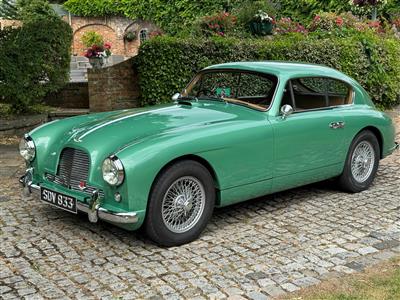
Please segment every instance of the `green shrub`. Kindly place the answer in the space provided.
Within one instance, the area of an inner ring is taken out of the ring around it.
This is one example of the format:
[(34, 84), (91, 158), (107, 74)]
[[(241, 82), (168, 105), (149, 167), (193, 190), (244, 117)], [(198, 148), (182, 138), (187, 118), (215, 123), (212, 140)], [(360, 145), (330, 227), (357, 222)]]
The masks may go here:
[(239, 7), (234, 7), (232, 13), (237, 16), (238, 24), (244, 26), (248, 26), (253, 19), (256, 14), (260, 11), (266, 12), (269, 16), (275, 17), (277, 14), (277, 5), (275, 5), (270, 1), (257, 1), (245, 0)]
[(385, 8), (385, 16), (390, 19), (395, 19), (400, 18), (400, 0), (392, 0), (391, 2), (390, 0)]
[[(70, 47), (72, 39), (71, 27), (52, 12), (48, 13), (42, 13), (49, 8), (48, 3), (34, 0), (28, 6), (21, 9), (21, 16), (23, 16), (23, 26), (16, 29), (7, 29), (0, 32), (0, 102), (11, 104), (11, 108), (14, 113), (22, 113), (31, 111), (34, 104), (40, 102), (47, 93), (56, 91), (65, 85), (68, 80), (69, 73), (70, 51)], [(26, 7), (27, 11), (23, 11)]]
[(104, 42), (103, 37), (99, 34), (94, 31), (88, 31), (82, 36), (81, 40), (84, 46), (88, 48), (94, 46), (92, 45), (101, 46), (105, 43)]
[(214, 35), (225, 36), (228, 32), (232, 31), (235, 26), (237, 21), (236, 17), (231, 15), (228, 13), (220, 13), (210, 16), (206, 16), (200, 19), (199, 28), (199, 33), (206, 36)]
[(138, 58), (138, 64), (143, 105), (168, 102), (173, 94), (182, 90), (194, 74), (203, 68), (212, 64), (236, 61), (269, 60), (295, 61), (322, 64), (338, 69), (359, 81), (370, 93), (375, 103), (382, 107), (388, 107), (400, 102), (400, 60), (400, 41), (393, 39), (384, 39), (372, 34), (361, 33), (356, 35), (343, 38), (336, 37), (323, 39), (297, 34), (290, 34), (276, 37), (272, 41), (260, 40), (242, 40), (229, 38), (195, 39), (184, 39), (169, 37), (159, 37), (148, 41), (141, 46)]
[(342, 12), (350, 10), (351, 6), (348, 0), (329, 0), (325, 1), (315, 0), (299, 0), (295, 1), (291, 0), (277, 0), (274, 2), (279, 2), (281, 6), (281, 12), (282, 16), (287, 17), (289, 16), (295, 20), (300, 21), (310, 20), (312, 18), (317, 14), (323, 11), (330, 12)]
[(290, 18), (281, 18), (276, 20), (274, 28), (275, 33), (280, 34), (288, 34), (295, 33), (308, 34), (308, 30), (303, 25), (298, 22), (294, 21)]

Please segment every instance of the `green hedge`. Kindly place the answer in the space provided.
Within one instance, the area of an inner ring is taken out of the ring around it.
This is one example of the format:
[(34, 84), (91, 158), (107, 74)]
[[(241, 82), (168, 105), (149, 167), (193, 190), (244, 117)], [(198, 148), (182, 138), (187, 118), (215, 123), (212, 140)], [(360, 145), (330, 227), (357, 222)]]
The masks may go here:
[(371, 34), (365, 34), (352, 37), (319, 39), (294, 35), (290, 36), (275, 37), (274, 40), (243, 40), (218, 38), (206, 40), (190, 39), (182, 39), (170, 37), (161, 37), (152, 39), (144, 43), (139, 50), (138, 65), (142, 98), (142, 105), (168, 102), (173, 94), (182, 90), (195, 73), (205, 67), (213, 64), (233, 61), (270, 60), (295, 61), (322, 64), (338, 69), (359, 81), (370, 94), (376, 104), (381, 107), (390, 107), (400, 102), (400, 41), (393, 39), (384, 39)]

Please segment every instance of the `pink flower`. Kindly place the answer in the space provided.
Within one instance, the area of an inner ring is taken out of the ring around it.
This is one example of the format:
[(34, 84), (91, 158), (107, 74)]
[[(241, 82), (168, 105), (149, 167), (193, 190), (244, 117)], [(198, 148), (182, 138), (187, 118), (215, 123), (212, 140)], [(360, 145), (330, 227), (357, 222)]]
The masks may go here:
[(344, 22), (342, 18), (341, 17), (337, 17), (339, 18), (336, 18), (336, 23), (338, 26), (342, 26)]
[(107, 49), (111, 49), (111, 43), (107, 42), (104, 44), (104, 48)]

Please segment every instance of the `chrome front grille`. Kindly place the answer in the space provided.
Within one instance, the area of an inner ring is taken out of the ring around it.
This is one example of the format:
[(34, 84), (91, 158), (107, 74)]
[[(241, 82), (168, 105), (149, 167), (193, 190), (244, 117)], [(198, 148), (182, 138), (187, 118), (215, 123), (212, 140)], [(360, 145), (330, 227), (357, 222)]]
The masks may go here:
[(72, 189), (79, 189), (80, 182), (84, 182), (86, 184), (88, 178), (90, 165), (90, 160), (88, 155), (84, 152), (80, 150), (71, 148), (66, 148), (62, 150), (58, 167), (57, 176), (56, 174), (55, 182), (71, 188)]
[[(92, 186), (87, 185), (87, 183), (90, 167), (90, 160), (88, 155), (84, 151), (72, 148), (64, 148), (61, 153), (58, 167), (56, 176), (48, 173), (46, 175), (46, 179), (50, 181), (68, 188), (69, 189), (78, 191), (83, 192), (90, 195), (96, 190), (97, 190), (100, 198), (104, 198), (104, 194), (103, 190), (99, 190)], [(84, 182), (84, 186), (80, 185)]]

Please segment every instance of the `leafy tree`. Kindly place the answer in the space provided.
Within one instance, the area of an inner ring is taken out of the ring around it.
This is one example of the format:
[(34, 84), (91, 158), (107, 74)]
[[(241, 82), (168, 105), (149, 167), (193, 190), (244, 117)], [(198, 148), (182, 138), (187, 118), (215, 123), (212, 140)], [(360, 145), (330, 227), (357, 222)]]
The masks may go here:
[(46, 1), (40, 0), (32, 0), (19, 3), (19, 15), (23, 22), (23, 26), (19, 28), (0, 31), (0, 84), (0, 101), (11, 104), (13, 112), (18, 113), (29, 112), (32, 104), (40, 102), (47, 93), (56, 91), (65, 85), (68, 79), (70, 56), (70, 47), (72, 39), (72, 32), (70, 26), (56, 15)]

